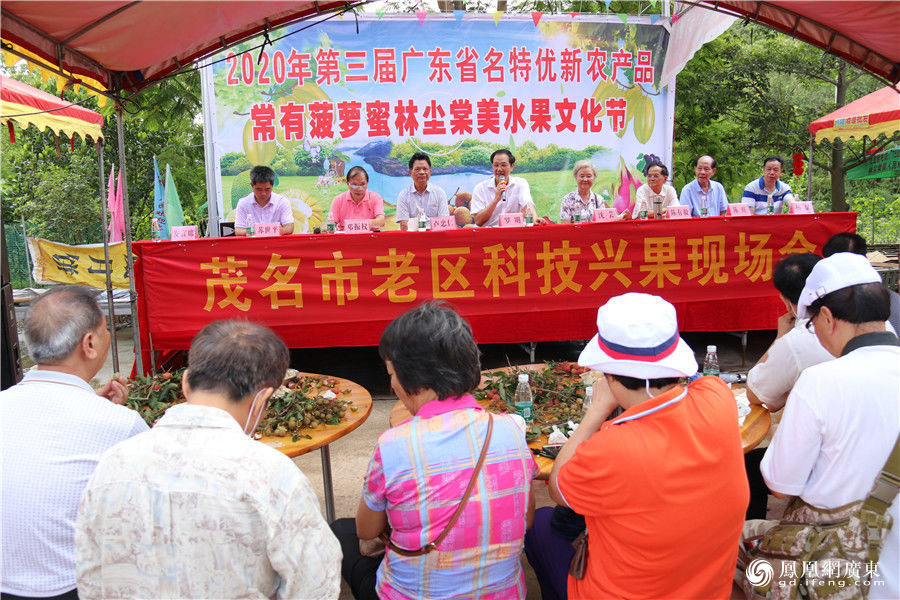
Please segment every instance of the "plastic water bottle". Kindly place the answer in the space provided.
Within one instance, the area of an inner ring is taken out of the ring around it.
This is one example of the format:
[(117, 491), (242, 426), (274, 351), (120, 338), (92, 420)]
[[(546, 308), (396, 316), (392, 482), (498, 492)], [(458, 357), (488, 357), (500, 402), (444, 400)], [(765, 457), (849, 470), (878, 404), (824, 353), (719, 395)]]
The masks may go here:
[(154, 242), (159, 242), (161, 239), (161, 229), (160, 224), (158, 218), (153, 217), (151, 221), (151, 237)]
[(774, 214), (774, 202), (773, 195), (769, 194), (767, 197), (766, 213), (769, 214)]
[(706, 195), (702, 195), (700, 201), (700, 211), (701, 217), (708, 217), (708, 200)]
[(719, 376), (720, 372), (717, 354), (717, 348), (714, 344), (707, 346), (707, 353), (704, 360), (703, 371), (703, 376)]
[(418, 217), (418, 231), (423, 231), (423, 232), (428, 230), (428, 220), (423, 210), (420, 209)]
[(529, 427), (533, 425), (533, 401), (531, 389), (529, 383), (529, 375), (526, 373), (520, 373), (518, 376), (518, 383), (515, 394), (514, 403), (515, 413), (521, 416)]
[(592, 386), (587, 385), (589, 386), (585, 386), (585, 396), (583, 402), (583, 415), (587, 412), (592, 403), (593, 390)]
[(248, 237), (254, 235), (254, 223), (252, 215), (248, 213), (246, 224), (246, 234)]

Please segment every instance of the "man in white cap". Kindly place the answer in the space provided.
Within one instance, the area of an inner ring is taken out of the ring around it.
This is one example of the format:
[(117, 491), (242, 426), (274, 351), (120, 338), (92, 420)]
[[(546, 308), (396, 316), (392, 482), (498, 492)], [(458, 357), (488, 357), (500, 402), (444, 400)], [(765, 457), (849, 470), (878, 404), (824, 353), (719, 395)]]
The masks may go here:
[[(885, 321), (889, 315), (889, 297), (880, 277), (864, 256), (839, 252), (818, 262), (807, 279), (798, 304), (798, 319), (809, 319), (820, 342), (837, 359), (806, 368), (794, 386), (788, 399), (781, 423), (761, 463), (761, 471), (770, 490), (777, 497), (798, 496), (805, 502), (819, 509), (831, 509), (865, 498), (872, 489), (900, 433), (900, 344), (895, 334), (886, 330)], [(895, 496), (888, 509), (895, 523), (883, 546), (875, 577), (869, 589), (869, 598), (900, 598), (900, 533), (898, 503)]]
[[(729, 597), (737, 554), (737, 546), (748, 498), (736, 404), (730, 389), (718, 377), (701, 377), (687, 388), (679, 385), (679, 379), (696, 373), (697, 365), (693, 352), (679, 336), (674, 306), (659, 297), (630, 292), (612, 299), (597, 311), (598, 332), (583, 351), (578, 363), (605, 373), (594, 382), (594, 399), (581, 424), (560, 451), (550, 477), (551, 498), (585, 516), (588, 536), (587, 560), (583, 580), (568, 576), (567, 598), (672, 598)], [(537, 559), (553, 563), (571, 558), (560, 550)], [(606, 420), (617, 406), (625, 411), (615, 419)], [(555, 595), (566, 597), (563, 589)]]

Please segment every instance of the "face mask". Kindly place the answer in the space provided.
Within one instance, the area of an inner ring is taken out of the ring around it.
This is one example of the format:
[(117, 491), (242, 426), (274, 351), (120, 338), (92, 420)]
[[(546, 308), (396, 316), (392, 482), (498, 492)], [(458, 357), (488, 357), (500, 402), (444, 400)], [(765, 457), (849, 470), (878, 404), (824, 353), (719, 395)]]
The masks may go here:
[(264, 412), (265, 406), (262, 406), (259, 411), (256, 418), (251, 427), (250, 428), (251, 423), (250, 419), (253, 412), (256, 407), (257, 401), (264, 390), (260, 390), (254, 397), (248, 415), (248, 419), (243, 430), (245, 434), (252, 438), (262, 418)]

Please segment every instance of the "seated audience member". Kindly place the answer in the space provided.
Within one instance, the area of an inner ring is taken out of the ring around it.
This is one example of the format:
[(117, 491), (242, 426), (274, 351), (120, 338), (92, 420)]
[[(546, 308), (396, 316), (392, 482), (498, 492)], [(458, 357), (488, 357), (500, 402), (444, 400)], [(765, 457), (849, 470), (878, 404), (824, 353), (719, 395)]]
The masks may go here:
[(711, 216), (725, 215), (728, 204), (727, 194), (720, 182), (710, 179), (716, 173), (716, 161), (710, 156), (705, 155), (698, 158), (694, 169), (696, 178), (682, 188), (679, 200), (681, 205), (691, 206), (691, 217), (702, 217), (704, 205), (707, 210), (706, 215)]
[(679, 206), (677, 193), (674, 188), (666, 183), (668, 176), (668, 169), (662, 163), (651, 163), (648, 167), (647, 174), (648, 182), (637, 189), (634, 210), (627, 209), (620, 214), (621, 219), (639, 218), (642, 212), (646, 211), (647, 218), (657, 218), (665, 215), (665, 209), (670, 206)]
[(778, 320), (776, 339), (761, 359), (749, 372), (747, 382), (747, 395), (750, 403), (761, 404), (773, 412), (782, 409), (791, 389), (802, 371), (809, 366), (830, 360), (832, 356), (819, 342), (817, 337), (807, 326), (806, 320), (797, 319), (797, 303), (807, 277), (821, 257), (814, 254), (790, 254), (778, 262), (773, 273), (773, 284), (778, 291), (787, 311)]
[(560, 223), (570, 223), (574, 221), (574, 215), (578, 215), (581, 221), (589, 222), (593, 220), (593, 211), (605, 207), (604, 199), (591, 189), (596, 177), (596, 169), (589, 159), (576, 161), (573, 169), (573, 173), (576, 183), (576, 189), (564, 196), (560, 206)]
[(473, 191), (470, 210), (476, 226), (495, 226), (499, 224), (500, 215), (517, 212), (536, 218), (536, 212), (529, 185), (525, 179), (511, 176), (515, 162), (515, 156), (506, 148), (493, 152), (490, 158), (494, 177), (477, 184)]
[(791, 188), (787, 183), (780, 181), (783, 170), (783, 160), (777, 156), (771, 156), (764, 159), (764, 172), (762, 177), (749, 183), (745, 187), (741, 201), (749, 206), (752, 213), (759, 215), (769, 214), (768, 208), (771, 203), (773, 214), (780, 214), (784, 205), (788, 205), (795, 200)]
[(38, 365), (27, 373), (20, 383), (0, 392), (0, 436), (2, 507), (2, 569), (0, 577), (3, 598), (77, 599), (74, 526), (79, 498), (102, 453), (113, 445), (149, 429), (138, 413), (124, 407), (128, 392), (125, 379), (113, 379), (96, 393), (88, 383), (104, 365), (110, 344), (110, 331), (91, 289), (77, 286), (58, 286), (43, 293), (32, 305), (24, 321), (24, 335), (29, 354)]
[(293, 213), (290, 200), (283, 195), (272, 192), (275, 181), (275, 173), (269, 166), (255, 166), (250, 172), (250, 179), (253, 192), (239, 200), (237, 204), (234, 227), (236, 236), (247, 236), (247, 229), (250, 224), (254, 226), (264, 223), (279, 223), (281, 227), (280, 234), (285, 235), (293, 233), (294, 223)]
[[(884, 328), (889, 309), (888, 296), (879, 276), (864, 257), (849, 253), (837, 253), (818, 262), (807, 279), (798, 303), (798, 319), (808, 319), (822, 344), (836, 359), (805, 369), (789, 395), (781, 422), (761, 464), (761, 471), (770, 490), (776, 497), (797, 496), (804, 502), (818, 509), (829, 510), (866, 497), (872, 489), (900, 433), (900, 341)], [(869, 589), (869, 598), (900, 598), (900, 537), (898, 501), (895, 497), (888, 510), (894, 524), (882, 548), (875, 579)], [(761, 534), (774, 522), (748, 521), (743, 532), (746, 537)]]
[[(525, 581), (519, 560), (526, 528), (530, 525), (534, 507), (530, 483), (538, 471), (521, 429), (510, 415), (490, 415), (470, 395), (480, 381), (479, 353), (468, 324), (454, 311), (438, 303), (426, 303), (396, 318), (385, 330), (378, 345), (394, 391), (413, 417), (381, 434), (366, 475), (356, 520), (341, 519), (332, 524), (343, 550), (342, 572), (356, 598), (525, 598)], [(383, 559), (360, 555), (359, 539), (368, 540), (384, 533), (391, 538)]]
[(368, 220), (370, 230), (379, 230), (385, 225), (385, 216), (383, 198), (378, 194), (367, 189), (369, 178), (368, 174), (362, 166), (353, 166), (347, 174), (346, 180), (349, 190), (338, 195), (333, 200), (328, 218), (335, 223), (339, 229), (343, 230), (347, 220)]
[[(564, 572), (575, 552), (569, 542), (549, 532), (550, 507), (538, 510), (525, 549), (538, 576), (544, 598), (727, 598), (731, 589), (740, 533), (748, 496), (736, 406), (731, 390), (718, 377), (701, 377), (685, 388), (678, 384), (680, 378), (696, 373), (697, 365), (693, 352), (679, 336), (674, 307), (661, 298), (645, 294), (630, 293), (614, 297), (597, 311), (598, 332), (582, 352), (579, 362), (605, 374), (594, 382), (593, 402), (581, 423), (560, 451), (550, 476), (550, 497), (584, 516), (587, 524), (587, 558), (583, 580), (568, 576), (567, 590), (546, 574)], [(625, 409), (621, 416), (605, 421), (616, 407)]]
[[(864, 256), (867, 254), (867, 244), (864, 238), (858, 234), (846, 232), (841, 232), (833, 235), (823, 246), (823, 256), (828, 257), (838, 252), (850, 252)], [(888, 292), (890, 297), (890, 316), (888, 321), (895, 333), (900, 331), (900, 294), (888, 288)]]
[(450, 215), (445, 191), (436, 185), (429, 182), (431, 174), (431, 161), (427, 154), (420, 152), (414, 154), (409, 160), (409, 174), (413, 181), (410, 185), (400, 192), (397, 202), (396, 215), (396, 221), (401, 230), (408, 230), (408, 220), (413, 220), (414, 224), (421, 213), (428, 218)]
[(170, 407), (152, 430), (113, 447), (103, 456), (86, 489), (79, 508), (76, 529), (78, 590), (84, 598), (336, 598), (339, 593), (340, 547), (320, 513), (319, 503), (305, 476), (285, 454), (252, 439), (274, 390), (280, 386), (288, 365), (288, 352), (283, 342), (268, 328), (244, 321), (216, 321), (204, 327), (192, 341), (182, 385), (187, 402)]

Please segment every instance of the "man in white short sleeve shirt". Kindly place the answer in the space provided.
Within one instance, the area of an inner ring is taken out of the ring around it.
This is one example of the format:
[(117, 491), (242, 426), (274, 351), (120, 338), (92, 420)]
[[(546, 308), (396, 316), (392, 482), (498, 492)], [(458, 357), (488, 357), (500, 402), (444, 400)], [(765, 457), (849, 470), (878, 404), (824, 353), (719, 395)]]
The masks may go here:
[[(832, 509), (868, 496), (900, 433), (900, 345), (895, 334), (886, 331), (885, 322), (889, 313), (889, 299), (880, 277), (865, 257), (849, 253), (838, 253), (817, 263), (807, 280), (799, 301), (798, 319), (809, 318), (822, 345), (837, 359), (810, 367), (803, 372), (789, 396), (781, 423), (761, 463), (761, 471), (769, 488), (776, 497), (799, 496), (807, 503), (822, 509)], [(896, 496), (888, 510), (894, 522), (881, 551), (876, 577), (870, 587), (870, 598), (900, 598), (900, 537), (898, 501)]]
[(76, 599), (75, 521), (78, 501), (102, 453), (115, 444), (149, 429), (137, 412), (120, 405), (128, 398), (127, 382), (120, 378), (112, 379), (96, 393), (89, 384), (106, 361), (110, 340), (106, 321), (90, 289), (77, 286), (60, 286), (47, 291), (32, 305), (24, 324), (25, 343), (38, 366), (27, 373), (20, 383), (0, 393), (0, 451), (2, 463), (2, 593), (25, 597)]
[(520, 213), (536, 219), (536, 211), (528, 183), (524, 178), (510, 176), (515, 164), (515, 157), (507, 148), (493, 152), (490, 158), (494, 177), (478, 184), (473, 190), (470, 208), (476, 226), (482, 227), (499, 225), (500, 214)]
[(250, 173), (250, 178), (253, 192), (239, 200), (236, 208), (235, 227), (235, 235), (240, 236), (247, 235), (247, 230), (251, 225), (255, 227), (262, 223), (279, 223), (281, 236), (293, 233), (294, 225), (293, 213), (290, 201), (285, 196), (272, 192), (275, 180), (275, 172), (267, 166), (255, 166)]
[(412, 155), (408, 163), (410, 176), (413, 180), (411, 184), (399, 193), (397, 202), (396, 215), (396, 221), (401, 230), (408, 230), (408, 220), (416, 221), (421, 213), (427, 218), (443, 216), (449, 216), (449, 209), (445, 191), (429, 181), (431, 174), (431, 161), (427, 154), (419, 152)]

